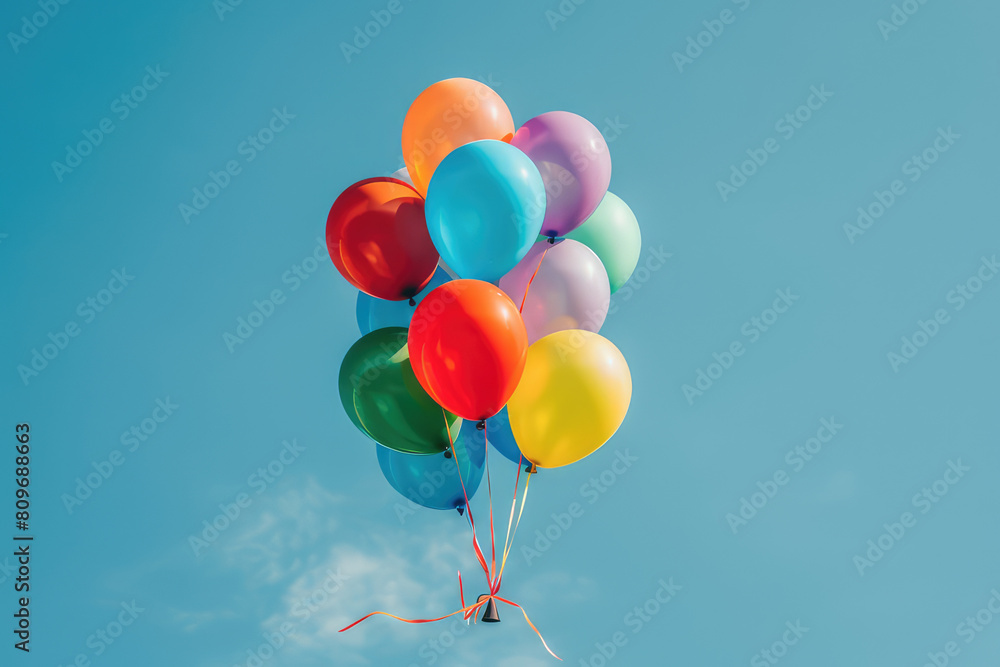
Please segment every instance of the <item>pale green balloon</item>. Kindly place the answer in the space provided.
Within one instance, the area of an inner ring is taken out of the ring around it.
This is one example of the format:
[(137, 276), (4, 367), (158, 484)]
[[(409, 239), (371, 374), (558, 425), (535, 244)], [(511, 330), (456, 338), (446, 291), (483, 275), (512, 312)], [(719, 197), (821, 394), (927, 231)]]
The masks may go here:
[(624, 201), (609, 191), (593, 214), (578, 227), (564, 236), (587, 245), (601, 260), (608, 274), (612, 294), (628, 281), (637, 265), (641, 249), (641, 236), (639, 226), (635, 215)]

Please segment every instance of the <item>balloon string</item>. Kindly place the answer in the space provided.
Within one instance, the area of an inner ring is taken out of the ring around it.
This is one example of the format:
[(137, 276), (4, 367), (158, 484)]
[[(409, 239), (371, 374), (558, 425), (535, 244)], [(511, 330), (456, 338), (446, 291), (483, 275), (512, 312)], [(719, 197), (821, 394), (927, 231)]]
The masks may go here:
[[(473, 539), (473, 545), (477, 558), (487, 577), (488, 585), (492, 586), (492, 578), (490, 572), (479, 544), (475, 525), (471, 507), (460, 469), (457, 472), (463, 492), (468, 520), (472, 529)], [(447, 419), (447, 414), (442, 407), (442, 412), (453, 458), (458, 468), (458, 458), (450, 428)]]
[(364, 621), (376, 615), (383, 615), (407, 623), (428, 623), (435, 622), (449, 618), (458, 614), (467, 612), (469, 610), (476, 610), (488, 601), (488, 598), (441, 617), (430, 619), (407, 619), (386, 612), (378, 611), (371, 612), (363, 617), (338, 631), (339, 632), (344, 632), (354, 627)]
[[(499, 583), (502, 579), (509, 552), (513, 545), (513, 540), (523, 513), (532, 474), (529, 473), (526, 479), (526, 483), (522, 497), (520, 510), (512, 533), (510, 537), (510, 544), (505, 549), (503, 556), (499, 575), (497, 581), (498, 583), (497, 588), (499, 591)], [(514, 502), (516, 505), (516, 490)], [(513, 505), (512, 507), (512, 516), (513, 514)]]
[(528, 625), (532, 628), (543, 644), (543, 645), (550, 655), (561, 661), (562, 659), (554, 653), (545, 641), (541, 634), (536, 627), (531, 621), (523, 607), (513, 602), (498, 596), (494, 595), (489, 597), (500, 601), (518, 608), (520, 609)]
[(495, 540), (494, 521), (492, 501), (491, 478), (490, 474), (489, 461), (488, 432), (486, 423), (484, 421), (484, 443), (485, 463), (488, 487), (488, 494), (490, 510), (491, 561), (490, 572), (489, 578), (490, 592), (495, 593), (494, 587), (497, 583), (496, 576), (496, 555)]
[(549, 248), (546, 248), (543, 252), (539, 260), (539, 262), (534, 272), (526, 285), (525, 292), (519, 309), (519, 313), (521, 313), (525, 304), (529, 289), (531, 284), (537, 275), (539, 271), (545, 256)]
[[(518, 604), (497, 595), (508, 555), (523, 512), (531, 477), (528, 473), (517, 520), (511, 533), (510, 520), (508, 526), (508, 535), (505, 541), (504, 552), (499, 573), (495, 573), (495, 541), (493, 519), (491, 485), (489, 471), (487, 446), (485, 458), (486, 464), (488, 485), (490, 496), (492, 557), (494, 572), (497, 576), (494, 580), (490, 570), (487, 566), (479, 544), (467, 492), (459, 469), (459, 478), (462, 486), (468, 517), (473, 533), (473, 542), (477, 557), (486, 574), (491, 594), (479, 596), (476, 603), (466, 606), (464, 598), (464, 589), (461, 572), (458, 573), (461, 608), (447, 615), (430, 619), (408, 619), (385, 612), (379, 611), (371, 612), (337, 632), (343, 632), (376, 615), (383, 615), (405, 623), (418, 624), (437, 622), (461, 614), (465, 620), (475, 617), (478, 610), (491, 600), (497, 600), (518, 608), (531, 628), (539, 638), (547, 652), (559, 661), (563, 660), (552, 651), (535, 625), (531, 621), (523, 607)], [(454, 459), (458, 465), (457, 455), (450, 429), (447, 423), (447, 414), (442, 410), (449, 436), (449, 442)], [(517, 493), (521, 463), (519, 462), (511, 514), (512, 519), (517, 500)], [(484, 428), (484, 441), (486, 436)]]
[(507, 554), (509, 550), (509, 545), (511, 538), (511, 529), (517, 502), (517, 498), (519, 483), (519, 477), (521, 469), (521, 465), (519, 461), (518, 466), (518, 470), (515, 482), (514, 493), (508, 524), (507, 533), (504, 544), (503, 556), (501, 565), (500, 576), (497, 581), (501, 581)]
[(465, 614), (470, 611), (467, 616), (475, 615), (476, 611), (492, 599), (502, 602), (520, 609), (526, 621), (539, 638), (547, 651), (558, 660), (562, 660), (548, 646), (537, 627), (532, 623), (523, 607), (507, 599), (493, 594), (489, 595), (482, 595), (476, 603), (462, 608), (444, 616), (431, 619), (407, 619), (386, 612), (378, 611), (371, 612), (353, 623), (337, 631), (342, 632), (350, 629), (375, 615), (383, 615), (402, 622), (416, 624), (436, 622), (460, 614)]

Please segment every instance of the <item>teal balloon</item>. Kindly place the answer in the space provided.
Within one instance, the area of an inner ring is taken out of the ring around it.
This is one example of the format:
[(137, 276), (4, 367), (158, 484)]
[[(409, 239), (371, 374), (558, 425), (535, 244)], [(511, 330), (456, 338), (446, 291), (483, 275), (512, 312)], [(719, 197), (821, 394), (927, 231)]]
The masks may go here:
[(436, 169), (429, 183), (425, 205), (425, 215), (430, 235), (442, 259), (459, 277), (495, 283), (524, 257), (540, 232), (545, 213), (546, 195), (542, 178), (536, 166), (521, 150), (502, 141), (480, 140), (460, 146), (449, 153)]
[[(499, 413), (486, 420), (485, 438), (491, 446), (506, 458), (516, 463), (528, 463), (527, 459), (522, 459), (521, 453), (512, 433), (510, 425), (506, 405)], [(465, 428), (465, 422), (463, 422), (463, 432)], [(483, 432), (477, 431), (481, 436)]]
[(641, 250), (641, 235), (638, 222), (634, 214), (625, 202), (611, 192), (607, 192), (597, 209), (578, 227), (566, 234), (565, 238), (574, 240), (587, 246), (599, 257), (607, 272), (612, 294), (629, 280), (638, 263)]
[(409, 328), (409, 324), (416, 306), (420, 303), (424, 296), (437, 287), (452, 279), (442, 268), (438, 267), (427, 286), (415, 298), (412, 307), (407, 300), (395, 301), (383, 300), (359, 291), (356, 306), (356, 316), (359, 329), (362, 336), (378, 329), (389, 327), (398, 327)]
[(476, 429), (476, 422), (469, 420), (463, 421), (460, 437), (475, 443), (478, 448), (484, 447), (486, 443), (506, 458), (516, 463), (529, 463), (526, 458), (522, 460), (521, 453), (512, 433), (506, 406), (500, 412), (486, 420), (486, 431)]
[(469, 430), (476, 432), (475, 423), (466, 421), (454, 445), (454, 456), (449, 458), (442, 453), (427, 455), (406, 454), (386, 447), (376, 446), (378, 462), (384, 477), (396, 491), (416, 504), (433, 509), (459, 509), (464, 511), (466, 494), (470, 501), (481, 483), (485, 462), (485, 446), (481, 437), (470, 437)]

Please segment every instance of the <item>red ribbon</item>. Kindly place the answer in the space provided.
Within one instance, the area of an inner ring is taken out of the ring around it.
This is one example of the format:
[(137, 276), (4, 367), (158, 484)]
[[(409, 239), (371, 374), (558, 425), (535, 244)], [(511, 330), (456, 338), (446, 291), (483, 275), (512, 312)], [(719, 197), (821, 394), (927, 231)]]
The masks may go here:
[[(517, 501), (517, 492), (520, 473), (520, 463), (515, 484), (514, 497), (500, 571), (496, 572), (496, 560), (495, 537), (492, 504), (492, 499), (487, 446), (485, 457), (490, 505), (491, 564), (488, 565), (478, 542), (475, 524), (468, 496), (460, 473), (459, 476), (466, 505), (466, 513), (473, 533), (473, 549), (486, 576), (490, 593), (479, 596), (476, 603), (465, 606), (464, 591), (460, 570), (458, 573), (461, 608), (447, 615), (430, 619), (407, 619), (386, 612), (378, 611), (371, 612), (338, 632), (343, 632), (376, 615), (383, 615), (405, 623), (417, 624), (437, 622), (461, 614), (466, 621), (474, 617), (479, 609), (493, 599), (518, 608), (522, 613), (527, 623), (536, 634), (549, 654), (557, 659), (561, 660), (548, 646), (538, 629), (531, 621), (526, 612), (520, 605), (497, 595), (499, 591), (507, 556), (512, 543), (511, 526)], [(446, 421), (453, 460), (458, 461), (452, 437)], [(525, 493), (522, 499), (521, 512), (523, 513), (524, 503), (530, 478), (529, 474), (525, 487)], [(521, 519), (518, 514), (518, 522), (514, 526), (514, 533)]]

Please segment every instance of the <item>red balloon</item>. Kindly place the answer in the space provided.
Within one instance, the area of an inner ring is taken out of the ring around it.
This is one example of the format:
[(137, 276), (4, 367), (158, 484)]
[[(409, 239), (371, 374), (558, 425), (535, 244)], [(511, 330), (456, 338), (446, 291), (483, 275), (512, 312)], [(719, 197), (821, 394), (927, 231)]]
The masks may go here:
[(419, 383), (437, 403), (449, 411), (466, 419), (479, 420), (489, 418), (501, 410), (516, 388), (525, 367), (528, 344), (526, 328), (517, 308), (506, 294), (492, 284), (477, 280), (459, 279), (441, 285), (425, 296), (414, 312), (410, 325), (407, 342), (412, 368)]
[(329, 253), (338, 270), (356, 288), (374, 297), (389, 300), (403, 300), (415, 296), (428, 284), (436, 268), (439, 257), (428, 232), (424, 215), (424, 201), (414, 189), (402, 181), (390, 178), (373, 178), (358, 182), (346, 189), (333, 204), (327, 219), (326, 238)]

